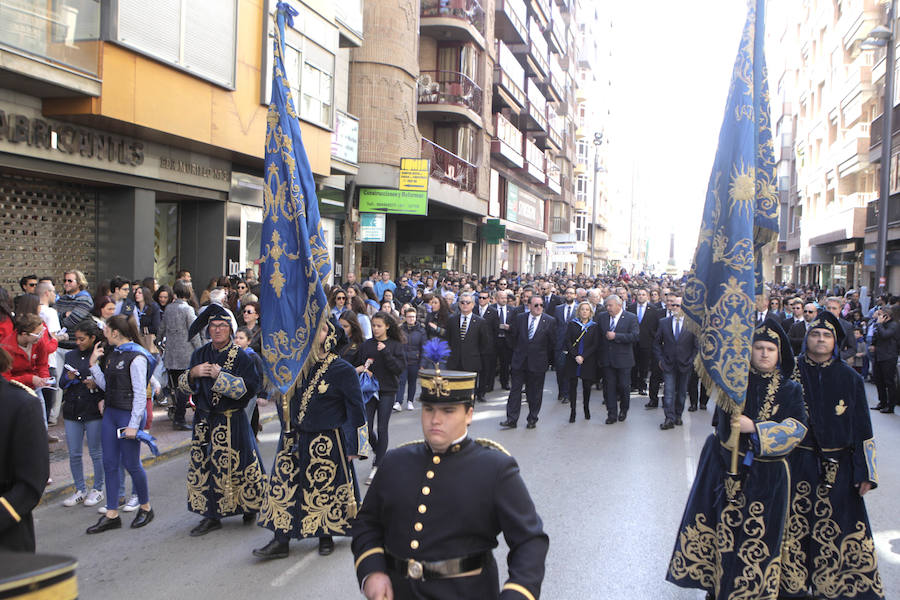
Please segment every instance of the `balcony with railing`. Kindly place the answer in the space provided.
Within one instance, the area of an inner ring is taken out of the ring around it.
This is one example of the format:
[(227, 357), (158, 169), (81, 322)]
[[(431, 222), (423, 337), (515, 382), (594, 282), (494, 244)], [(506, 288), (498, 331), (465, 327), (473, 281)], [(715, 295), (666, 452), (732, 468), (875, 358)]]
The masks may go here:
[(527, 18), (527, 7), (524, 0), (495, 0), (496, 11), (494, 32), (497, 39), (512, 44), (526, 44), (528, 39)]
[(493, 101), (493, 109), (495, 113), (504, 108), (508, 108), (517, 114), (526, 106), (525, 84), (526, 80), (524, 69), (503, 41), (497, 40), (496, 45), (498, 59), (493, 72), (493, 84), (494, 88)]
[(561, 171), (559, 167), (549, 156), (545, 155), (545, 171), (546, 175), (545, 184), (550, 191), (558, 196), (562, 196), (562, 182)]
[(476, 83), (464, 74), (451, 71), (422, 71), (417, 82), (419, 113), (441, 113), (442, 117), (451, 116), (452, 120), (466, 119), (482, 128), (481, 114), (483, 107), (483, 91)]
[(465, 192), (475, 193), (477, 189), (478, 170), (476, 166), (446, 149), (423, 137), (422, 142), (422, 153), (421, 158), (430, 160), (430, 177)]
[(864, 167), (869, 164), (870, 130), (868, 122), (861, 122), (843, 132), (843, 143), (840, 145), (837, 156), (842, 177), (856, 170), (860, 167)]
[(557, 114), (551, 109), (549, 109), (550, 117), (548, 120), (548, 140), (554, 151), (558, 153), (562, 151), (564, 147), (564, 139), (561, 132), (566, 120)]
[(566, 75), (560, 66), (558, 59), (559, 55), (552, 51), (549, 56), (549, 72), (547, 77), (542, 83), (541, 87), (549, 101), (559, 103), (565, 99), (563, 83)]
[(476, 42), (483, 50), (485, 47), (485, 13), (478, 0), (421, 0), (420, 25), (421, 34), (442, 40), (469, 41)]
[(551, 23), (546, 32), (546, 37), (552, 52), (556, 52), (562, 54), (566, 54), (566, 24), (555, 2), (551, 4)]
[(549, 0), (531, 0), (530, 5), (531, 13), (540, 24), (541, 29), (546, 29), (549, 25), (551, 12)]
[(523, 152), (525, 159), (525, 164), (522, 172), (531, 180), (536, 183), (542, 184), (546, 184), (546, 176), (544, 170), (544, 163), (545, 157), (543, 152), (535, 143), (524, 137), (523, 144)]
[(535, 131), (546, 132), (547, 126), (547, 108), (546, 101), (542, 93), (536, 85), (534, 78), (529, 78), (526, 82), (526, 94), (525, 129), (528, 131)]
[(529, 73), (542, 79), (548, 75), (549, 71), (549, 50), (547, 42), (536, 19), (529, 19), (529, 49), (526, 57)]
[(494, 127), (495, 135), (491, 142), (491, 152), (492, 158), (496, 159), (510, 167), (517, 168), (522, 168), (524, 165), (524, 159), (522, 154), (523, 142), (523, 134), (507, 119), (502, 114), (498, 113), (494, 115)]
[(100, 92), (100, 2), (77, 2), (70, 0), (59, 0), (55, 2), (38, 2), (34, 0), (2, 0), (0, 4), (0, 64), (2, 68), (28, 80), (31, 92), (35, 95), (58, 96), (84, 94), (98, 96)]

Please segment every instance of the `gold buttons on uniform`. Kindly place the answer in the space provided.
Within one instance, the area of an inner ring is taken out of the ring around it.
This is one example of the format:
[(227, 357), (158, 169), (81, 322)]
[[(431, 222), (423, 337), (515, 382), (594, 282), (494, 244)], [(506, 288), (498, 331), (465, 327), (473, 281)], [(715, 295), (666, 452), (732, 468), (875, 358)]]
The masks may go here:
[(454, 453), (459, 451), (461, 447), (460, 444), (457, 444), (452, 447), (451, 451), (454, 452)]
[(416, 522), (414, 525), (414, 527), (415, 531), (420, 532), (423, 530), (423, 524), (420, 522)]
[(422, 494), (427, 496), (428, 495), (430, 494), (430, 487), (426, 486), (425, 485), (422, 489)]
[(438, 456), (433, 456), (433, 458), (432, 460), (435, 465), (440, 464), (441, 460), (442, 459)]
[(435, 475), (434, 471), (429, 470), (429, 471), (426, 472), (426, 477), (429, 479), (433, 479)]
[(427, 510), (427, 509), (426, 505), (422, 504), (418, 506), (418, 512), (421, 514), (425, 514)]
[(410, 545), (411, 549), (415, 550), (416, 549), (419, 547), (419, 542), (416, 540), (412, 540), (410, 543)]

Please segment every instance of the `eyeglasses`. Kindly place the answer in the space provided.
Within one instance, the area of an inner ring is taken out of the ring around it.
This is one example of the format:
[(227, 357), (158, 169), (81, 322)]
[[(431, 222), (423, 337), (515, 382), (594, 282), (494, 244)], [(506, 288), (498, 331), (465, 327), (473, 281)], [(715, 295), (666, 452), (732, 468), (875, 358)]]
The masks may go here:
[(244, 314), (256, 314), (254, 310), (250, 309), (248, 309), (243, 311)]
[(818, 311), (814, 310), (805, 310), (802, 312), (809, 314), (815, 313)]
[(671, 307), (674, 308), (680, 308), (681, 306), (681, 304), (672, 304)]
[(71, 283), (75, 283), (77, 281), (73, 279), (66, 279), (63, 281)]
[(460, 300), (458, 303), (463, 305), (472, 304), (472, 301), (468, 300)]
[(532, 306), (535, 307), (542, 307), (545, 305), (542, 303), (533, 303)]
[(479, 300), (483, 299), (486, 300), (490, 298), (487, 296), (479, 296)]
[(26, 334), (27, 336), (34, 338), (39, 338), (41, 337), (43, 332), (33, 333), (35, 332), (30, 332)]
[(346, 296), (336, 296), (335, 299), (338, 300), (346, 300)]
[(25, 287), (34, 287), (36, 286), (36, 282), (29, 282), (25, 284)]

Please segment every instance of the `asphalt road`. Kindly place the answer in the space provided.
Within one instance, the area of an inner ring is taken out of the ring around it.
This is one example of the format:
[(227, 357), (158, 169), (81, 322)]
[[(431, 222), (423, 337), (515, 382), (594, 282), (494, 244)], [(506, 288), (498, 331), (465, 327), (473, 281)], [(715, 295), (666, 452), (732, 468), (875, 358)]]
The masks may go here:
[[(646, 399), (632, 395), (632, 409), (625, 424), (604, 425), (605, 411), (595, 390), (592, 421), (583, 421), (580, 409), (577, 423), (568, 424), (568, 406), (556, 403), (555, 376), (547, 374), (544, 407), (536, 430), (525, 430), (523, 417), (517, 430), (499, 431), (498, 423), (505, 417), (505, 395), (498, 390), (488, 396), (488, 403), (478, 406), (470, 434), (499, 441), (516, 457), (551, 540), (542, 595), (546, 599), (699, 599), (703, 594), (678, 588), (663, 580), (700, 449), (710, 430), (710, 412), (685, 413), (684, 426), (661, 432), (662, 409), (643, 410)], [(289, 559), (259, 563), (250, 550), (269, 542), (269, 530), (242, 525), (240, 518), (225, 520), (223, 530), (195, 539), (186, 534), (200, 519), (186, 510), (186, 454), (149, 468), (151, 499), (157, 518), (145, 529), (129, 530), (130, 516), (124, 513), (124, 528), (89, 537), (83, 531), (99, 517), (94, 507), (63, 508), (59, 502), (36, 510), (38, 551), (77, 556), (81, 599), (114, 598), (133, 600), (188, 597), (198, 599), (263, 598), (282, 599), (359, 598), (348, 538), (337, 538), (335, 554), (320, 558), (315, 539), (292, 543)], [(872, 415), (878, 447), (880, 487), (866, 497), (879, 553), (879, 563), (888, 599), (900, 595), (900, 519), (897, 515), (900, 485), (900, 416)], [(391, 445), (422, 438), (418, 411), (394, 413), (391, 424)], [(270, 466), (277, 438), (276, 426), (270, 423), (260, 445), (267, 470)], [(503, 580), (506, 548), (502, 540), (496, 553)], [(369, 465), (363, 462), (357, 474), (362, 479), (368, 474)]]

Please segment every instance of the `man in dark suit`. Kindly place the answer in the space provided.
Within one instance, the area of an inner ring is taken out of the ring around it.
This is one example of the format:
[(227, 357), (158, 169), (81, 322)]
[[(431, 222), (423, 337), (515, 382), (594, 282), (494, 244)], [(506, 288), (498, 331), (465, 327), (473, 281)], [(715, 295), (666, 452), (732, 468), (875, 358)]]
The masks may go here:
[(507, 419), (500, 424), (504, 428), (516, 428), (521, 408), (521, 397), (524, 384), (529, 411), (527, 418), (527, 428), (531, 429), (535, 428), (541, 406), (544, 380), (549, 362), (557, 346), (556, 342), (557, 326), (554, 318), (543, 313), (544, 300), (539, 296), (534, 296), (529, 303), (530, 312), (518, 315), (509, 332), (508, 340), (513, 350), (511, 365), (512, 382), (507, 404)]
[(512, 351), (507, 339), (509, 329), (515, 315), (512, 309), (508, 304), (508, 300), (511, 293), (504, 289), (496, 291), (494, 295), (495, 303), (493, 307), (497, 315), (497, 327), (495, 348), (498, 360), (498, 374), (502, 390), (509, 390), (510, 366)]
[(691, 374), (693, 363), (699, 348), (695, 335), (685, 327), (684, 318), (681, 308), (681, 297), (675, 296), (669, 306), (673, 315), (660, 321), (654, 343), (654, 357), (664, 374), (665, 384), (663, 406), (666, 420), (659, 426), (663, 430), (671, 429), (676, 425), (682, 425), (681, 416), (684, 408), (688, 382)]
[(790, 311), (790, 315), (781, 322), (782, 329), (786, 332), (790, 331), (791, 327), (795, 324), (803, 321), (803, 302), (801, 298), (797, 297), (791, 299), (786, 305)]
[[(626, 309), (637, 317), (639, 324), (639, 342), (634, 346), (635, 364), (632, 375), (632, 388), (636, 388), (637, 392), (643, 396), (647, 391), (647, 381), (648, 373), (651, 369), (651, 360), (653, 353), (653, 345), (659, 324), (659, 313), (649, 304), (649, 295), (646, 289), (641, 288), (636, 291), (636, 302)], [(647, 407), (658, 406), (658, 396), (659, 382), (654, 379), (656, 386), (655, 390), (651, 389), (651, 394)]]
[(803, 306), (802, 311), (803, 321), (793, 324), (788, 332), (788, 336), (795, 356), (799, 356), (802, 350), (803, 342), (812, 322), (816, 319), (819, 311), (815, 303), (810, 302)]
[(553, 288), (551, 283), (547, 281), (542, 281), (540, 289), (540, 293), (544, 301), (544, 313), (548, 315), (554, 315), (556, 306), (563, 303), (563, 299), (558, 295), (553, 292)]
[[(474, 297), (470, 292), (460, 294), (458, 303), (460, 313), (455, 313), (448, 319), (447, 330), (448, 340), (451, 352), (446, 364), (448, 370), (466, 371), (478, 373), (478, 379), (483, 379), (484, 358), (485, 354), (490, 351), (492, 344), (490, 337), (489, 327), (485, 320), (473, 313), (474, 305)], [(476, 400), (483, 401), (480, 382), (476, 380)]]
[(629, 391), (631, 379), (631, 371), (635, 363), (632, 345), (639, 340), (639, 326), (636, 316), (623, 310), (621, 301), (618, 295), (614, 294), (607, 297), (605, 305), (607, 310), (596, 314), (595, 320), (600, 327), (601, 339), (598, 351), (598, 367), (603, 370), (605, 383), (604, 395), (606, 400), (608, 415), (605, 424), (613, 424), (617, 421), (625, 421), (629, 407)]
[(853, 332), (854, 327), (850, 322), (843, 318), (841, 314), (843, 303), (842, 298), (835, 296), (827, 298), (824, 304), (826, 309), (834, 315), (840, 323), (844, 331), (844, 337), (839, 350), (840, 355), (843, 360), (850, 362), (856, 353), (855, 342), (855, 336)]
[(565, 373), (565, 364), (564, 341), (567, 324), (571, 319), (576, 317), (576, 290), (572, 286), (565, 289), (565, 302), (556, 306), (553, 315), (557, 322), (557, 344), (555, 365), (558, 388), (558, 400), (564, 403), (568, 401), (568, 380)]
[(483, 353), (484, 363), (481, 384), (480, 397), (483, 399), (485, 393), (493, 391), (497, 360), (497, 339), (499, 328), (499, 315), (490, 303), (490, 295), (488, 291), (483, 290), (477, 294), (477, 306), (474, 312), (486, 322), (489, 334), (489, 344)]
[(529, 310), (531, 299), (534, 295), (534, 289), (530, 286), (522, 287), (520, 302), (517, 306), (513, 307), (512, 314), (517, 315), (529, 312)]

